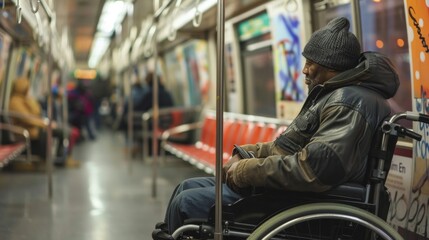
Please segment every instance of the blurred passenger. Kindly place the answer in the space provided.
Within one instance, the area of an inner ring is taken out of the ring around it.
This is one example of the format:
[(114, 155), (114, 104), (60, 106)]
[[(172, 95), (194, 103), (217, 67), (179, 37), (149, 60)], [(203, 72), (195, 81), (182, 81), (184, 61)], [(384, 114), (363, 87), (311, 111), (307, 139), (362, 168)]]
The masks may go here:
[[(137, 79), (133, 81), (131, 88), (131, 97), (133, 109), (134, 112), (138, 112), (141, 110), (136, 108), (141, 104), (141, 103), (145, 95), (148, 91), (148, 89), (142, 85), (142, 83)], [(120, 128), (127, 136), (127, 128), (129, 107), (129, 103), (130, 103), (129, 99), (125, 99), (122, 109), (122, 114)]]
[[(151, 109), (152, 109), (153, 103), (153, 81), (154, 77), (153, 72), (149, 72), (146, 76), (145, 80), (148, 87), (148, 90), (144, 95), (142, 99), (135, 107), (136, 110), (139, 111), (145, 112)], [(158, 84), (158, 104), (159, 108), (173, 107), (174, 105), (173, 99), (171, 93), (167, 90), (158, 76), (156, 77)]]
[(102, 76), (97, 76), (95, 79), (91, 80), (91, 82), (88, 87), (89, 92), (91, 92), (91, 98), (94, 106), (93, 117), (95, 129), (100, 130), (103, 126), (103, 122), (105, 115), (101, 116), (101, 108), (106, 106), (102, 105), (104, 100), (108, 97), (109, 97), (111, 93), (111, 89), (110, 80), (106, 78), (100, 77)]
[[(63, 115), (63, 93), (58, 85), (52, 88), (52, 96), (53, 100), (52, 107), (53, 107), (52, 112), (52, 117), (54, 121), (56, 121), (61, 128), (64, 132), (68, 140), (67, 154), (67, 158), (65, 163), (67, 167), (72, 167), (79, 166), (80, 162), (75, 160), (73, 157), (73, 149), (77, 141), (80, 136), (80, 132), (78, 128), (71, 126), (68, 122), (64, 120)], [(45, 106), (45, 110), (48, 108)]]
[[(394, 96), (399, 86), (398, 76), (390, 60), (381, 54), (373, 52), (361, 53), (360, 41), (349, 31), (350, 23), (346, 18), (340, 17), (332, 20), (324, 27), (313, 33), (302, 53), (307, 60), (302, 70), (309, 89), (309, 94), (299, 114), (286, 130), (274, 141), (241, 146), (244, 151), (253, 152), (254, 157), (244, 158), (239, 155), (239, 146), (235, 148), (230, 159), (223, 168), (223, 179), (222, 194), (223, 204), (230, 204), (250, 194), (257, 188), (260, 192), (280, 191), (323, 192), (346, 182), (366, 184), (366, 164), (373, 137), (380, 123), (391, 114), (391, 110), (387, 100)], [(191, 218), (207, 219), (211, 207), (215, 202), (215, 179), (211, 177), (187, 179), (177, 186), (171, 198), (165, 217), (165, 223), (158, 224), (153, 234), (153, 239), (172, 239), (170, 234), (184, 224), (185, 220)]]
[[(15, 80), (12, 91), (9, 104), (9, 111), (21, 114), (24, 117), (12, 117), (13, 123), (28, 130), (30, 135), (31, 143), (31, 149), (32, 153), (37, 155), (46, 161), (47, 155), (46, 145), (47, 143), (46, 121), (47, 119), (43, 117), (40, 103), (34, 98), (28, 95), (30, 83), (27, 78), (22, 77)], [(54, 163), (58, 165), (64, 165), (67, 154), (66, 141), (64, 141), (64, 133), (62, 129), (58, 127), (57, 122), (53, 121), (52, 124), (52, 136), (58, 140), (52, 142), (58, 142), (58, 146), (54, 146), (57, 150)]]
[[(148, 90), (141, 101), (136, 107), (137, 111), (147, 112), (151, 110), (153, 106), (154, 86), (154, 73), (149, 71), (146, 76), (145, 81), (148, 87)], [(171, 93), (166, 89), (161, 80), (159, 76), (156, 76), (156, 80), (158, 84), (158, 109), (166, 108), (174, 106), (174, 102)], [(172, 125), (173, 120), (172, 116), (168, 114), (159, 115), (158, 124), (158, 129), (165, 129)], [(152, 141), (149, 141), (149, 154), (152, 154)], [(149, 121), (148, 125), (148, 129), (151, 130), (153, 129), (152, 122), (153, 121)], [(160, 149), (158, 147), (158, 152)]]
[[(145, 80), (147, 88), (143, 88), (140, 83), (135, 83), (133, 87), (134, 91), (134, 94), (132, 94), (133, 102), (133, 110), (136, 112), (146, 112), (152, 109), (153, 105), (153, 98), (154, 94), (153, 87), (153, 80), (154, 76), (152, 72), (149, 72), (146, 76)], [(173, 107), (174, 105), (173, 99), (171, 94), (164, 86), (161, 81), (159, 77), (157, 77), (158, 85), (158, 107), (161, 108)], [(127, 118), (128, 108), (127, 101), (124, 108), (123, 120), (125, 133), (127, 133)], [(167, 116), (159, 120), (160, 127), (164, 126), (168, 126), (172, 121), (170, 117)], [(141, 121), (137, 121), (139, 122), (134, 122), (134, 132), (138, 132), (142, 130)], [(153, 122), (149, 122), (149, 129), (152, 129), (151, 123)]]
[(93, 114), (94, 108), (93, 103), (90, 96), (87, 91), (82, 81), (79, 80), (76, 88), (69, 91), (68, 96), (69, 121), (71, 125), (79, 129), (82, 134), (83, 129), (85, 129), (88, 136), (92, 141), (96, 138), (93, 127)]

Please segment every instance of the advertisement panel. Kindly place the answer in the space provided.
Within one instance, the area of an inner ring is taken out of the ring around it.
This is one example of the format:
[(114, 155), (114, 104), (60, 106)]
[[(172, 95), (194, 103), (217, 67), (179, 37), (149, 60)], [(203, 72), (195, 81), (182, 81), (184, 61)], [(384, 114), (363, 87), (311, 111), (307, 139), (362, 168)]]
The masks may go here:
[(304, 76), (301, 72), (305, 61), (301, 54), (305, 45), (303, 13), (302, 1), (287, 1), (287, 3), (282, 1), (273, 3), (268, 9), (271, 21), (272, 30), (273, 50), (274, 66), (276, 86), (276, 97), (277, 117), (284, 119), (293, 119), (298, 113), (307, 94), (307, 89), (304, 80)]
[[(429, 230), (428, 222), (429, 176), (429, 124), (418, 123), (413, 126), (414, 130), (423, 136), (422, 141), (414, 143), (413, 148), (413, 159), (394, 159), (387, 184), (391, 193), (392, 200), (388, 218), (388, 222), (397, 228), (399, 233), (406, 239), (427, 239)], [(409, 48), (410, 68), (412, 83), (412, 90), (413, 111), (421, 113), (428, 114), (429, 106), (427, 96), (429, 89), (429, 71), (428, 67), (429, 55), (429, 0), (405, 0), (404, 3), (407, 25), (407, 31)]]

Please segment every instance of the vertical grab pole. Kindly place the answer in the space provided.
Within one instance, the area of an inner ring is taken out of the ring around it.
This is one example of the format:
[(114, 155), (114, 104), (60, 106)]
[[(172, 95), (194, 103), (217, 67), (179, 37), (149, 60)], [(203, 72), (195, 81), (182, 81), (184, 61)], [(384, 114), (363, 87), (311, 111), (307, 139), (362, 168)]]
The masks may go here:
[[(52, 116), (52, 90), (51, 92), (52, 84), (52, 40), (52, 36), (49, 37), (48, 44), (48, 89), (47, 114), (48, 120), (49, 118), (47, 129), (47, 140), (46, 149), (47, 155), (46, 164), (46, 168), (48, 180), (48, 195), (49, 199), (52, 199), (53, 193), (53, 171), (52, 148)], [(39, 4), (41, 4), (48, 18), (48, 26), (50, 36), (53, 32), (53, 28), (54, 28), (52, 19), (54, 16), (52, 12), (46, 2), (46, 0), (38, 0)]]
[[(47, 130), (47, 141), (46, 148), (47, 157), (46, 166), (48, 178), (48, 194), (50, 200), (53, 196), (53, 164), (52, 143), (53, 139), (52, 134), (52, 105), (53, 107), (52, 98), (52, 90), (51, 92), (52, 84), (52, 55), (51, 57), (52, 51), (52, 37), (50, 37), (48, 41), (48, 93), (47, 112), (47, 116), (49, 120)], [(52, 34), (52, 17), (50, 16), (48, 17), (49, 29), (49, 34)], [(62, 145), (62, 142), (58, 143)]]
[(157, 39), (157, 35), (158, 27), (157, 25), (163, 11), (166, 10), (173, 1), (174, 0), (170, 0), (164, 3), (154, 14), (154, 20), (153, 24), (155, 27), (153, 38), (154, 40), (153, 57), (154, 61), (153, 84), (153, 120), (152, 148), (152, 152), (153, 156), (152, 161), (152, 198), (156, 198), (157, 194), (157, 190), (156, 188), (157, 184), (158, 152), (158, 141), (155, 129), (159, 128), (158, 127), (159, 110), (158, 97), (158, 91), (157, 70), (158, 52)]
[[(132, 83), (131, 84), (133, 73), (133, 69), (131, 55), (131, 51), (128, 51), (129, 65), (128, 74), (129, 74), (127, 79), (126, 79), (128, 86), (130, 90), (130, 93), (128, 101), (128, 120), (127, 118), (128, 124), (128, 129), (127, 127), (128, 135), (128, 140), (127, 138), (128, 144), (127, 150), (128, 158), (127, 156), (128, 164), (128, 173), (132, 175), (132, 165), (133, 161), (132, 157), (134, 146), (134, 106)], [(132, 10), (130, 10), (130, 6), (127, 5), (127, 17), (129, 18), (127, 22), (128, 22), (128, 33), (130, 34), (133, 23), (133, 15), (134, 7), (133, 5)], [(132, 0), (130, 4), (134, 4)]]
[(215, 211), (215, 227), (214, 240), (222, 240), (223, 236), (222, 235), (222, 182), (221, 175), (222, 177), (223, 154), (223, 116), (224, 94), (224, 71), (223, 67), (224, 51), (224, 0), (218, 0), (217, 31), (217, 76), (216, 91), (217, 93), (216, 102), (216, 167), (215, 171), (216, 181), (216, 188)]
[(152, 124), (153, 128), (152, 133), (152, 152), (153, 160), (152, 158), (153, 168), (153, 175), (152, 198), (156, 198), (157, 194), (156, 183), (157, 178), (158, 156), (158, 143), (156, 134), (158, 127), (158, 119), (159, 115), (158, 108), (159, 110), (158, 101), (158, 92), (157, 69), (158, 54), (157, 43), (157, 26), (154, 33), (154, 40), (155, 42), (153, 50), (153, 54), (154, 66), (152, 83), (153, 85), (153, 113)]
[(132, 175), (132, 162), (133, 146), (134, 132), (133, 128), (134, 122), (134, 106), (132, 92), (131, 74), (132, 68), (131, 63), (130, 61), (130, 65), (128, 68), (124, 73), (125, 77), (126, 77), (125, 82), (127, 85), (128, 89), (130, 89), (129, 96), (127, 102), (128, 102), (127, 107), (127, 140), (126, 138), (127, 143), (126, 145), (128, 168), (128, 173)]
[(353, 20), (354, 18), (353, 25), (353, 26), (356, 36), (361, 44), (363, 43), (362, 35), (361, 12), (360, 4), (358, 0), (353, 0), (351, 3), (352, 15)]

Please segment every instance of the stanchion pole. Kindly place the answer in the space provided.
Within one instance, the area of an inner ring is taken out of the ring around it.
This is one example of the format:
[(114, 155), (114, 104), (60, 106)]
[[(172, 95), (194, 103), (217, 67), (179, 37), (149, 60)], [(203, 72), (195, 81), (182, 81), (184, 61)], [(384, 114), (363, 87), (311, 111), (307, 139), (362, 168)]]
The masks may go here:
[(222, 240), (222, 180), (223, 150), (223, 115), (224, 93), (224, 65), (223, 67), (224, 52), (224, 0), (219, 0), (218, 3), (217, 28), (217, 74), (216, 91), (217, 95), (216, 100), (216, 119), (217, 123), (216, 130), (216, 167), (215, 171), (216, 177), (216, 188), (215, 211), (215, 227), (214, 240)]
[(156, 28), (154, 35), (155, 42), (153, 50), (153, 56), (154, 66), (152, 83), (153, 91), (153, 101), (152, 114), (153, 112), (152, 121), (153, 131), (152, 138), (152, 158), (153, 176), (152, 197), (156, 199), (157, 193), (156, 189), (157, 181), (156, 183), (157, 178), (158, 158), (158, 143), (156, 134), (158, 127), (159, 110), (158, 101), (158, 91), (157, 70), (158, 52), (156, 40), (157, 38), (157, 30)]
[(152, 197), (156, 199), (157, 193), (157, 188), (158, 166), (158, 142), (156, 132), (157, 127), (158, 129), (159, 108), (158, 99), (158, 92), (157, 65), (158, 57), (157, 38), (158, 26), (157, 26), (159, 19), (164, 11), (166, 10), (173, 1), (174, 0), (170, 0), (164, 4), (155, 12), (154, 17), (154, 23), (155, 29), (153, 37), (154, 41), (153, 56), (154, 65), (153, 78), (153, 108), (152, 106), (153, 112), (153, 119), (152, 126), (153, 126), (152, 145)]
[[(48, 41), (48, 86), (49, 92), (48, 90), (47, 112), (47, 116), (49, 120), (48, 123), (47, 132), (46, 157), (47, 155), (46, 166), (48, 181), (48, 194), (50, 200), (53, 196), (53, 162), (52, 143), (53, 139), (52, 134), (52, 109), (53, 105), (52, 98), (52, 56), (51, 57), (52, 51), (52, 35)], [(52, 19), (53, 18), (49, 17), (49, 33), (51, 36), (52, 30)], [(62, 142), (58, 143), (62, 145)]]

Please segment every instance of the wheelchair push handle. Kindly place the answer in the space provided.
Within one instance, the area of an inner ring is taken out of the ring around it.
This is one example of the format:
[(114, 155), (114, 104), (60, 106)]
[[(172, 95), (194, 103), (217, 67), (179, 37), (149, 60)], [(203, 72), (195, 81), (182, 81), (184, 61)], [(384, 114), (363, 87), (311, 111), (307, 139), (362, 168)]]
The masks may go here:
[(414, 121), (417, 121), (425, 123), (429, 123), (429, 115), (408, 111), (406, 113), (406, 119)]
[(398, 113), (392, 116), (389, 121), (385, 121), (383, 124), (382, 129), (385, 135), (395, 135), (401, 137), (408, 137), (416, 140), (419, 141), (423, 138), (421, 135), (401, 125), (396, 123), (398, 121), (401, 119), (406, 119), (412, 121), (416, 121), (425, 123), (429, 123), (429, 115), (419, 113), (410, 111), (405, 111), (407, 112)]
[(419, 134), (413, 131), (403, 127), (402, 127), (397, 130), (401, 133), (398, 134), (401, 136), (405, 136), (416, 140), (419, 141), (422, 139), (422, 136)]

